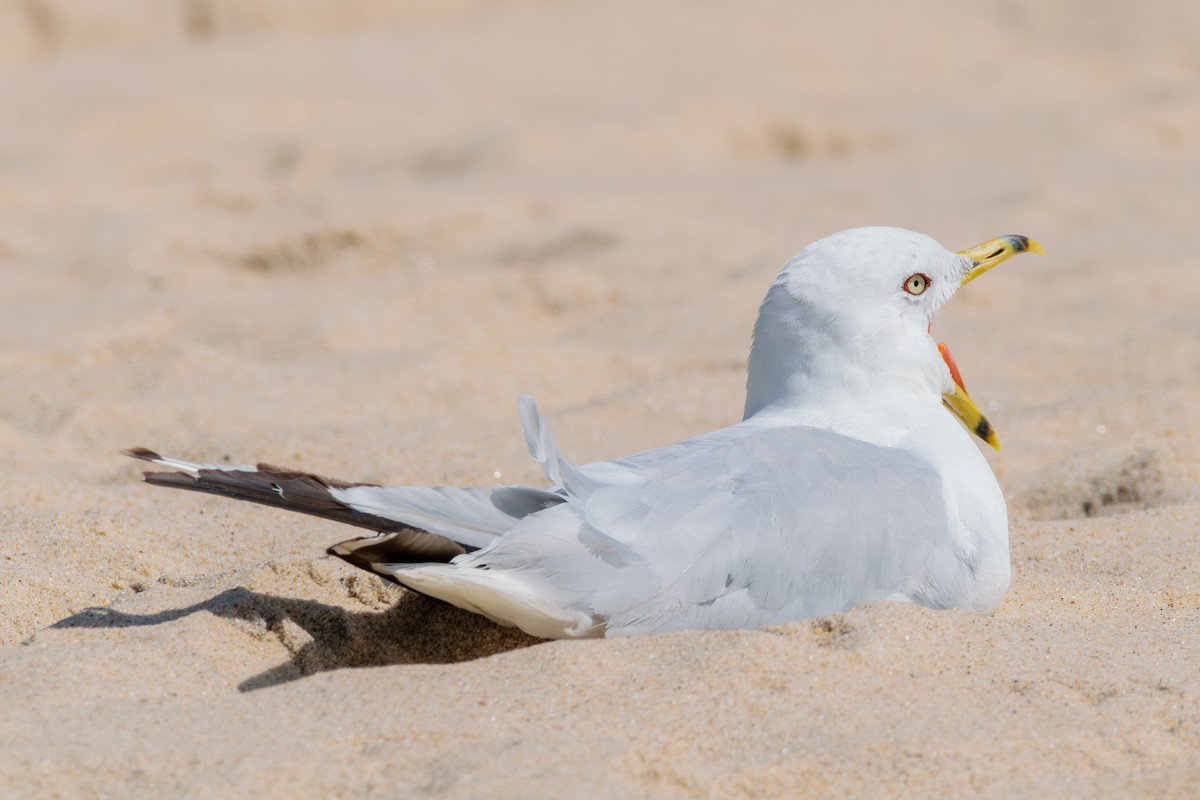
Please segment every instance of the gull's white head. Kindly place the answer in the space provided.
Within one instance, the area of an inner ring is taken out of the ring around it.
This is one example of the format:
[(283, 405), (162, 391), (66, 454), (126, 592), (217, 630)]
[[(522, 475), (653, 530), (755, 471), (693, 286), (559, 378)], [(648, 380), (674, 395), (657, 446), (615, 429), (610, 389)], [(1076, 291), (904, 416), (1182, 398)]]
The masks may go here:
[(1023, 236), (1005, 236), (961, 252), (951, 252), (926, 235), (891, 227), (870, 227), (839, 232), (811, 244), (787, 262), (774, 281), (759, 311), (749, 363), (745, 416), (749, 418), (767, 409), (778, 411), (827, 408), (833, 414), (847, 405), (862, 409), (875, 397), (886, 403), (902, 398), (945, 403), (976, 433), (995, 445), (994, 434), (967, 396), (947, 351), (933, 340), (928, 331), (936, 313), (962, 285), (1015, 254), (1029, 250), (1041, 252), (1040, 246)]

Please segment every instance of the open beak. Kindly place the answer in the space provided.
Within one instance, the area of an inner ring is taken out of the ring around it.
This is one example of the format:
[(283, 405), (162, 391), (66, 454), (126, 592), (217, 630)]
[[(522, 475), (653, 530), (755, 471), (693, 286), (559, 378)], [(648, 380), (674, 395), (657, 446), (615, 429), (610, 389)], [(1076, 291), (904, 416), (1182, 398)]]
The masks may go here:
[[(947, 346), (943, 343), (938, 343), (938, 349), (950, 371), (955, 387), (951, 392), (943, 395), (943, 403), (970, 431), (996, 449), (1000, 449), (999, 440), (992, 426), (969, 397), (960, 374)], [(970, 259), (973, 263), (964, 276), (961, 285), (968, 283), (999, 264), (1015, 255), (1026, 252), (1034, 252), (1044, 256), (1043, 246), (1028, 237), (1019, 235), (1005, 235), (959, 252), (960, 255)]]

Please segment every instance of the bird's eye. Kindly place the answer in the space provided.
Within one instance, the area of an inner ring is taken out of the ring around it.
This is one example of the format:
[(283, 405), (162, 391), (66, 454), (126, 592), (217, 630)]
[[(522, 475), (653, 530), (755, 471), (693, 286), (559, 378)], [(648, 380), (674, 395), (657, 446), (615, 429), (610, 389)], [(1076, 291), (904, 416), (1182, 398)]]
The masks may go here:
[(905, 282), (903, 287), (906, 292), (912, 295), (917, 296), (923, 294), (928, 288), (930, 281), (929, 277), (919, 272), (908, 277)]

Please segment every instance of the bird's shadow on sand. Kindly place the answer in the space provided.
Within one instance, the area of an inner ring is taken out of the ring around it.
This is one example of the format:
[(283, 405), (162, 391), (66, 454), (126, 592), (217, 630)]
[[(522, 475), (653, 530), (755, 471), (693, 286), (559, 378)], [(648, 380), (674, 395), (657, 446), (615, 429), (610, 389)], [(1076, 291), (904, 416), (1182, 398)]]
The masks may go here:
[(244, 692), (270, 687), (329, 670), (356, 667), (408, 664), (447, 664), (477, 659), (543, 642), (516, 629), (500, 627), (479, 616), (412, 592), (405, 592), (394, 606), (380, 612), (356, 612), (311, 600), (280, 597), (239, 587), (224, 591), (195, 605), (148, 614), (131, 614), (108, 608), (90, 608), (56, 622), (51, 628), (126, 628), (163, 624), (203, 611), (225, 619), (245, 621), (252, 635), (276, 637), (291, 653), (290, 660), (241, 682), (237, 688)]

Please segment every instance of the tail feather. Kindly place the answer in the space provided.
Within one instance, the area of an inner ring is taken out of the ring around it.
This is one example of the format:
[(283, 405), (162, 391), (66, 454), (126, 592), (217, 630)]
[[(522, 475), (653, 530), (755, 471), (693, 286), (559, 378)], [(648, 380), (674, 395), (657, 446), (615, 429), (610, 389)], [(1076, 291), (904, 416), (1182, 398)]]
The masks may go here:
[(596, 638), (605, 636), (605, 622), (590, 614), (541, 595), (536, 588), (526, 585), (519, 576), (505, 571), (458, 568), (454, 565), (432, 564), (376, 564), (375, 571), (388, 575), (403, 586), (489, 618), (501, 625), (518, 627), (532, 636), (551, 639), (570, 638)]

